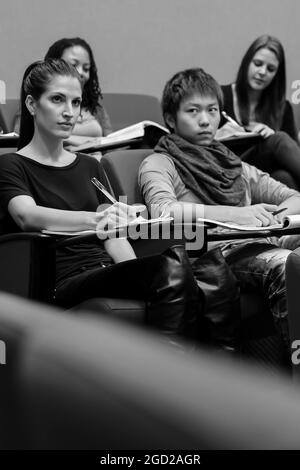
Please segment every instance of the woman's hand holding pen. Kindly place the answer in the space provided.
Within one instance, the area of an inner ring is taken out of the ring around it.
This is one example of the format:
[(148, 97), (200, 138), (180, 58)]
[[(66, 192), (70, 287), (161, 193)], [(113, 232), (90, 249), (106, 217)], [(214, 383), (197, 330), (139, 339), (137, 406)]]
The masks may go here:
[(126, 225), (136, 219), (138, 214), (144, 211), (146, 208), (143, 204), (135, 205), (128, 205), (124, 203), (117, 201), (112, 194), (110, 194), (102, 183), (94, 176), (91, 181), (97, 189), (103, 193), (113, 204), (107, 208), (103, 211), (98, 211), (100, 215), (100, 219), (97, 225), (97, 230), (104, 230), (107, 226), (108, 230), (114, 229), (122, 225)]
[(233, 129), (244, 130), (256, 133), (260, 135), (265, 139), (269, 137), (271, 135), (275, 133), (275, 131), (265, 124), (256, 122), (251, 122), (246, 126), (244, 128), (227, 114), (224, 110), (222, 113), (225, 118), (228, 122), (233, 128)]
[(252, 122), (248, 124), (250, 125), (245, 126), (248, 131), (254, 132), (260, 135), (265, 139), (274, 134), (276, 132), (275, 131), (265, 124), (262, 123)]
[(96, 213), (97, 226), (97, 230), (113, 230), (119, 226), (126, 225), (136, 219), (138, 211), (140, 213), (140, 206), (132, 206), (125, 204), (121, 202), (117, 202), (107, 207), (104, 211), (100, 211)]

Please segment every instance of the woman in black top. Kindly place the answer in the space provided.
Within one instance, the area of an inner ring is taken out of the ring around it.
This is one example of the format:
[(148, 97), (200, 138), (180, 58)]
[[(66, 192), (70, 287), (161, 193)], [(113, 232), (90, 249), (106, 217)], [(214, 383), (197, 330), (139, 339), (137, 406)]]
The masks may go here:
[[(137, 216), (134, 207), (119, 203), (104, 207), (101, 194), (91, 183), (91, 177), (100, 177), (99, 164), (94, 158), (69, 152), (63, 146), (63, 142), (71, 133), (80, 112), (82, 93), (80, 78), (75, 68), (62, 60), (50, 60), (43, 62), (37, 62), (28, 67), (23, 78), (21, 97), (21, 111), (20, 148), (17, 153), (3, 155), (0, 160), (0, 200), (2, 211), (0, 222), (2, 232), (24, 230), (80, 231), (89, 229), (102, 231), (128, 222)], [(61, 306), (70, 307), (90, 298), (104, 296), (135, 298), (144, 299), (147, 303), (148, 322), (169, 334), (197, 334), (196, 326), (199, 304), (199, 289), (193, 277), (189, 262), (183, 247), (177, 247), (167, 250), (163, 255), (137, 259), (126, 238), (107, 238), (102, 245), (95, 242), (68, 247), (57, 251), (57, 272), (55, 300)]]
[(271, 36), (263, 35), (255, 40), (248, 49), (242, 60), (235, 83), (222, 87), (224, 98), (224, 109), (226, 113), (247, 129), (260, 134), (262, 138), (259, 144), (253, 146), (242, 154), (242, 159), (264, 171), (271, 173), (276, 178), (296, 189), (300, 189), (300, 149), (298, 143), (296, 128), (291, 104), (286, 100), (286, 79), (284, 50), (279, 40)]

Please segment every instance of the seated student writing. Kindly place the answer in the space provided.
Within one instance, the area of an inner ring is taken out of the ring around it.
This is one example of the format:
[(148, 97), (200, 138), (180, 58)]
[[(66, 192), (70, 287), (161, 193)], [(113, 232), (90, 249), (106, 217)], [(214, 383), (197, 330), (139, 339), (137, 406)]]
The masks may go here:
[(277, 38), (267, 35), (262, 35), (252, 43), (242, 59), (235, 83), (222, 86), (224, 97), (224, 109), (227, 114), (247, 129), (256, 132), (262, 136), (260, 142), (251, 146), (241, 154), (241, 158), (245, 161), (270, 174), (275, 178), (295, 189), (300, 190), (300, 149), (298, 142), (295, 122), (291, 105), (286, 99), (286, 79), (285, 56), (283, 46)]
[[(21, 99), (21, 121), (19, 149), (16, 153), (2, 155), (0, 163), (0, 195), (1, 213), (0, 226), (2, 232), (53, 230), (58, 231), (78, 231), (90, 229), (105, 229), (108, 224), (112, 228), (136, 218), (136, 209), (118, 202), (102, 210), (102, 195), (91, 182), (92, 177), (100, 178), (99, 163), (93, 157), (69, 152), (63, 146), (63, 141), (70, 136), (79, 114), (82, 97), (82, 84), (77, 70), (61, 59), (32, 63), (25, 72), (22, 84)], [(91, 298), (105, 296), (143, 299), (147, 302), (148, 322), (169, 335), (187, 334), (196, 328), (198, 310), (201, 305), (198, 286), (195, 282), (187, 256), (182, 246), (171, 248), (161, 255), (137, 259), (128, 241), (122, 237), (104, 241), (104, 247), (95, 242), (57, 249), (55, 302), (64, 307), (69, 307)]]
[[(245, 225), (268, 226), (277, 222), (286, 214), (300, 213), (300, 193), (273, 179), (267, 174), (244, 162), (221, 143), (214, 140), (220, 121), (220, 111), (223, 105), (221, 88), (213, 78), (199, 67), (179, 72), (170, 79), (165, 86), (162, 101), (162, 108), (165, 121), (171, 133), (161, 138), (152, 155), (148, 156), (141, 164), (139, 174), (139, 182), (147, 207), (167, 208), (174, 217), (181, 221), (195, 220), (199, 216), (219, 221)], [(281, 247), (281, 240), (262, 239), (218, 242), (227, 262), (240, 282), (242, 288), (246, 286), (262, 290), (267, 298), (277, 326), (287, 346), (289, 346), (285, 280), (285, 263), (290, 251)], [(274, 217), (273, 212), (284, 207), (288, 209)]]

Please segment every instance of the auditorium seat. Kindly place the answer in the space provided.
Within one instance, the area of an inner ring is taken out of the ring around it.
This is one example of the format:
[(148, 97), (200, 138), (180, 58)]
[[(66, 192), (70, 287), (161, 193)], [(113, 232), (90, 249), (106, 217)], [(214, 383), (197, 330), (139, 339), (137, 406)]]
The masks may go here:
[(1, 104), (1, 128), (3, 125), (3, 131), (6, 133), (15, 131), (14, 130), (14, 126), (16, 115), (18, 111), (19, 107), (19, 99), (17, 98), (9, 98), (8, 100), (7, 98), (5, 104)]
[(141, 121), (148, 120), (164, 125), (159, 100), (154, 96), (141, 94), (125, 93), (103, 93), (103, 103), (110, 117), (113, 129), (115, 131)]
[(286, 264), (286, 281), (287, 289), (288, 311), (288, 317), (291, 343), (294, 347), (291, 348), (291, 353), (293, 358), (293, 378), (296, 383), (300, 384), (300, 356), (297, 352), (300, 348), (300, 294), (299, 296), (300, 288), (300, 284), (299, 280), (300, 272), (300, 248), (297, 248), (288, 256)]
[(299, 449), (300, 413), (299, 391), (283, 378), (272, 380), (256, 370), (245, 365), (239, 365), (216, 355), (197, 350), (183, 354), (152, 334), (118, 322), (113, 322), (103, 316), (95, 317), (87, 312), (80, 316), (70, 315), (46, 306), (0, 294), (0, 337), (7, 343), (7, 364), (1, 367), (6, 374), (0, 375), (0, 446), (1, 450), (128, 450), (172, 450), (261, 449)]

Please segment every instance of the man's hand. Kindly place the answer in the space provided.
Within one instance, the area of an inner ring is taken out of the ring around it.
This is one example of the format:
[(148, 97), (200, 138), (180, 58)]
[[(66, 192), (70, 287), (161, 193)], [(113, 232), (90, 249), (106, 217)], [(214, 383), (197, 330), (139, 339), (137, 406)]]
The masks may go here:
[(251, 225), (260, 227), (265, 226), (273, 225), (278, 223), (278, 219), (272, 213), (279, 209), (276, 205), (262, 203), (254, 205), (242, 207), (237, 207), (233, 208), (232, 216), (233, 216), (231, 221), (241, 225)]

